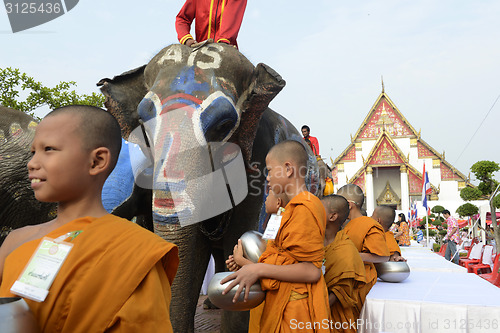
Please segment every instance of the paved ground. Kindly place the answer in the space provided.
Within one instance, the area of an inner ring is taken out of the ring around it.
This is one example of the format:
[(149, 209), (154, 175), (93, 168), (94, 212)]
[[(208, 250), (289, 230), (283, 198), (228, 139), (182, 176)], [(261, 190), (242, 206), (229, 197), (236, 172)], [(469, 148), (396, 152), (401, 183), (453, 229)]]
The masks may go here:
[(222, 310), (207, 309), (203, 309), (203, 303), (207, 296), (200, 296), (198, 302), (195, 316), (195, 320), (194, 329), (195, 333), (216, 333), (220, 332), (220, 322)]

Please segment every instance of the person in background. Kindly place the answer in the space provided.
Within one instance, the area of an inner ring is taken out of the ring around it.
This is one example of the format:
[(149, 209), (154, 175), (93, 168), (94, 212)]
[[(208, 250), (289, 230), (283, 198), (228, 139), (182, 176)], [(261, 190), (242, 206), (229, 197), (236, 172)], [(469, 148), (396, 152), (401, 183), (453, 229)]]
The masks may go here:
[[(176, 17), (175, 27), (178, 35), (179, 42), (188, 46), (210, 39), (217, 43), (224, 43), (238, 47), (237, 38), (242, 22), (244, 14), (246, 8), (247, 0), (187, 0)], [(195, 20), (195, 39), (190, 33), (190, 31), (193, 20)]]
[(400, 213), (398, 214), (399, 224), (398, 231), (394, 236), (396, 240), (398, 240), (399, 247), (400, 246), (410, 246), (410, 242), (409, 227), (408, 223), (406, 222), (406, 218), (404, 213)]
[(452, 217), (449, 211), (445, 209), (442, 213), (444, 218), (446, 219), (447, 229), (447, 233), (443, 240), (448, 243), (447, 244), (445, 255), (445, 259), (454, 262), (455, 264), (459, 264), (459, 256), (457, 252), (457, 246), (460, 242), (458, 223), (456, 219)]
[(316, 137), (310, 136), (310, 130), (309, 126), (305, 125), (301, 127), (301, 129), (303, 136), (303, 138), (310, 147), (314, 155), (318, 156), (320, 155), (319, 148), (319, 143)]

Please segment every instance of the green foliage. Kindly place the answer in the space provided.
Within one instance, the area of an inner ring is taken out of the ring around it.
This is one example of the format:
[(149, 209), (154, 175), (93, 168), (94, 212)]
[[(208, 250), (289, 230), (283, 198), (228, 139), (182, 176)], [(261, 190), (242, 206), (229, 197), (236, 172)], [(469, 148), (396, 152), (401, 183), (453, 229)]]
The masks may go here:
[(440, 226), (442, 225), (442, 221), (435, 219), (437, 220), (432, 221), (432, 224), (436, 226)]
[(439, 230), (439, 235), (444, 236), (447, 234), (447, 230), (442, 229), (444, 230)]
[[(102, 94), (93, 93), (90, 95), (79, 95), (73, 90), (69, 91), (72, 86), (76, 87), (76, 82), (72, 81), (67, 82), (61, 81), (59, 84), (52, 88), (47, 87), (19, 70), (8, 67), (4, 69), (0, 67), (0, 105), (22, 111), (35, 117), (33, 111), (37, 108), (45, 105), (52, 109), (74, 104), (85, 105), (91, 105), (99, 107), (103, 107), (105, 98)], [(24, 101), (20, 101), (19, 91), (27, 91), (29, 94)]]
[(460, 192), (460, 197), (465, 201), (477, 200), (481, 198), (483, 194), (483, 193), (479, 188), (475, 187), (464, 187)]
[(436, 235), (436, 231), (432, 229), (429, 229), (429, 237), (432, 237)]
[(422, 219), (423, 224), (425, 225), (427, 221), (427, 219), (429, 220), (428, 223), (431, 224), (433, 223), (433, 219), (428, 217), (429, 216), (424, 216)]
[(484, 195), (490, 195), (494, 191), (496, 186), (499, 185), (497, 181), (493, 179), (493, 173), (500, 170), (499, 164), (493, 161), (479, 161), (472, 165), (471, 170), (475, 174), (476, 179), (480, 181), (478, 188), (482, 193)]
[(432, 218), (436, 218), (436, 215), (434, 214), (430, 214), (429, 217)]
[(446, 209), (443, 206), (437, 205), (433, 207), (432, 206), (431, 212), (433, 213), (440, 214)]
[(433, 251), (435, 252), (439, 252), (441, 245), (437, 243), (433, 243)]
[(498, 194), (493, 200), (493, 204), (495, 208), (500, 209), (500, 194)]
[(457, 208), (456, 213), (460, 215), (458, 216), (464, 217), (468, 216), (469, 217), (474, 215), (478, 213), (479, 210), (478, 207), (473, 204), (469, 203), (465, 203)]

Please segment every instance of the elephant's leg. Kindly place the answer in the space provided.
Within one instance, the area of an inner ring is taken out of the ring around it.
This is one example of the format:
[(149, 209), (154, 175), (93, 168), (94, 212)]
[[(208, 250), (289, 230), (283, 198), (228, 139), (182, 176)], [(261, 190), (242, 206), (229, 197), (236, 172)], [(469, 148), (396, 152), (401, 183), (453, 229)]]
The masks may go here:
[[(228, 229), (223, 240), (223, 245), (225, 256), (226, 257), (233, 252), (234, 245), (236, 245), (239, 238), (242, 234), (248, 231), (257, 229), (258, 225), (258, 214), (262, 201), (261, 197), (254, 197), (250, 194), (243, 202), (234, 209), (233, 215)], [(249, 311), (224, 311), (222, 315), (221, 324), (221, 333), (244, 333), (248, 331)]]
[(197, 224), (191, 225), (185, 227), (166, 225), (154, 224), (155, 233), (159, 235), (166, 240), (177, 245), (179, 249), (180, 264), (172, 286), (172, 298), (170, 310), (170, 316), (174, 332), (185, 333), (190, 333), (194, 332), (194, 318), (198, 299), (206, 270), (210, 256), (210, 246), (208, 241), (205, 236), (201, 233)]

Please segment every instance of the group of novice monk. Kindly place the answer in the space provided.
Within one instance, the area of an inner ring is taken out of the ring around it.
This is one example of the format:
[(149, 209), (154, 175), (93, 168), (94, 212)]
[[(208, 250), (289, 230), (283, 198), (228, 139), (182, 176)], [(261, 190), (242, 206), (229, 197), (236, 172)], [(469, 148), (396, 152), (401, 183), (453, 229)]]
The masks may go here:
[[(28, 164), (29, 177), (37, 200), (58, 203), (58, 218), (44, 224), (25, 227), (11, 232), (0, 249), (0, 297), (24, 296), (42, 332), (101, 332), (105, 331), (138, 332), (172, 331), (169, 315), (171, 292), (170, 288), (179, 263), (177, 247), (154, 234), (128, 221), (107, 213), (101, 202), (102, 186), (116, 164), (121, 144), (120, 128), (113, 116), (101, 109), (87, 106), (69, 106), (51, 111), (37, 127), (31, 148), (32, 157)], [(373, 263), (390, 260), (402, 260), (399, 249), (392, 235), (384, 232), (394, 220), (394, 209), (378, 206), (371, 219), (361, 214), (364, 196), (357, 185), (345, 185), (335, 194), (320, 199), (306, 190), (305, 176), (308, 155), (302, 143), (287, 140), (274, 146), (266, 157), (267, 178), (269, 193), (265, 204), (268, 214), (284, 208), (280, 226), (273, 240), (269, 240), (265, 251), (256, 264), (243, 259), (240, 242), (227, 262), (228, 268), (235, 272), (220, 283), (232, 280), (225, 292), (239, 284), (236, 299), (242, 291), (248, 297), (249, 287), (259, 280), (267, 295), (264, 304), (251, 311), (250, 332), (306, 332), (355, 331), (363, 303), (377, 276)], [(58, 246), (68, 246), (72, 249), (59, 268), (44, 260), (40, 244), (47, 240), (57, 252)], [(42, 279), (54, 275), (53, 284), (44, 287), (35, 283), (35, 287), (48, 290), (43, 300), (27, 286), (19, 291), (12, 286), (26, 282), (25, 275)]]

